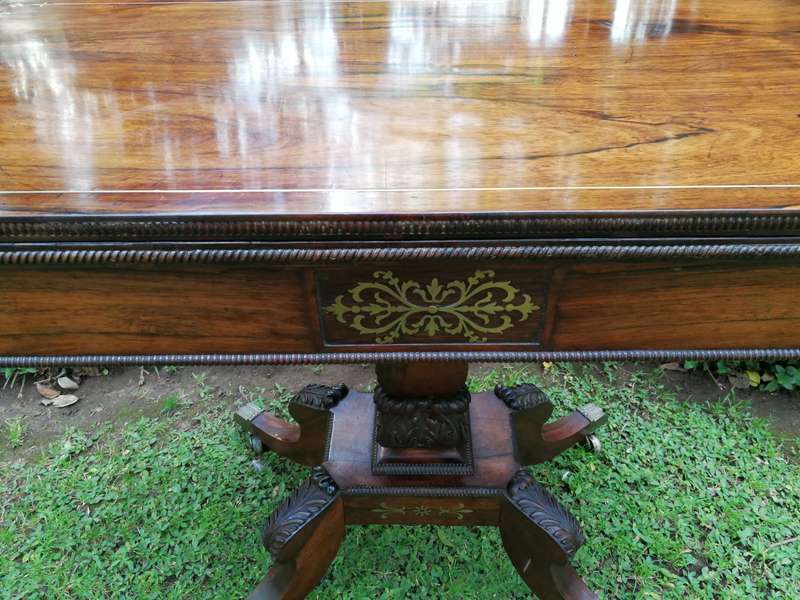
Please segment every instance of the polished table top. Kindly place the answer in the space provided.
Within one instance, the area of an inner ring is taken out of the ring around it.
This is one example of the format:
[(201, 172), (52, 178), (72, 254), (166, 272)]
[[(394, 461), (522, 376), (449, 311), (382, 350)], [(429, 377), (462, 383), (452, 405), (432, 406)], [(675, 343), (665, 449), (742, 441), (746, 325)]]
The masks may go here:
[(800, 4), (792, 0), (482, 0), (369, 2), (273, 0), (215, 2), (73, 1), (7, 3), (0, 0), (0, 216), (133, 213), (207, 214), (392, 213), (718, 209), (783, 209), (800, 207)]

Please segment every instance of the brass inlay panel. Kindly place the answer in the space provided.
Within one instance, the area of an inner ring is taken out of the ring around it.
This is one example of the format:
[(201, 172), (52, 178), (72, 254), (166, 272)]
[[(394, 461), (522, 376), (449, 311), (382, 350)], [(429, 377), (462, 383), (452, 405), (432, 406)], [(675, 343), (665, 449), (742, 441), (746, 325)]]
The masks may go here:
[(371, 512), (380, 514), (381, 519), (385, 519), (396, 516), (403, 516), (412, 515), (420, 517), (427, 516), (438, 513), (439, 516), (447, 516), (454, 517), (458, 520), (463, 520), (464, 516), (473, 512), (473, 510), (465, 508), (464, 504), (460, 503), (452, 507), (435, 507), (422, 504), (411, 506), (389, 506), (383, 501), (378, 508), (372, 509)]
[(526, 320), (540, 308), (529, 294), (523, 293), (509, 281), (496, 281), (494, 270), (476, 270), (472, 276), (443, 283), (436, 276), (426, 284), (395, 276), (392, 271), (381, 270), (372, 273), (372, 280), (359, 282), (346, 293), (337, 296), (332, 304), (324, 307), (323, 311), (334, 316), (337, 321), (380, 344), (392, 343), (404, 336), (451, 336), (465, 339), (471, 342), (486, 342), (488, 334), (499, 334)]

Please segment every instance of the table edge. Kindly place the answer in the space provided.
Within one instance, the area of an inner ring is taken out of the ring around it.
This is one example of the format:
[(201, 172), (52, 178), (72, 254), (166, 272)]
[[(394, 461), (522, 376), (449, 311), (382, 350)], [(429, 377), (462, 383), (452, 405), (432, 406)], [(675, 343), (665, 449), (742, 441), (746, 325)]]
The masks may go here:
[(25, 215), (0, 215), (0, 242), (140, 241), (176, 240), (228, 241), (332, 240), (453, 239), (561, 237), (634, 236), (775, 236), (800, 234), (800, 209), (719, 210), (684, 209), (680, 210), (618, 211), (563, 211), (454, 213), (450, 212), (418, 214), (388, 213), (350, 214), (346, 213), (246, 214), (103, 214)]

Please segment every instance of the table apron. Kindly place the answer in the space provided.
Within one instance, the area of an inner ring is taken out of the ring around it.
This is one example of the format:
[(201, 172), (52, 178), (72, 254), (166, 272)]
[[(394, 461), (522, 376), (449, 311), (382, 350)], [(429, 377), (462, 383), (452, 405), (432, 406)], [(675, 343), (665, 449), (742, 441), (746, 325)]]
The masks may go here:
[(800, 347), (800, 258), (731, 259), (686, 259), (647, 261), (618, 260), (402, 261), (324, 265), (276, 265), (253, 263), (213, 263), (7, 264), (0, 266), (0, 356), (240, 355), (309, 356), (388, 353), (525, 353), (663, 351), (710, 349), (787, 349)]

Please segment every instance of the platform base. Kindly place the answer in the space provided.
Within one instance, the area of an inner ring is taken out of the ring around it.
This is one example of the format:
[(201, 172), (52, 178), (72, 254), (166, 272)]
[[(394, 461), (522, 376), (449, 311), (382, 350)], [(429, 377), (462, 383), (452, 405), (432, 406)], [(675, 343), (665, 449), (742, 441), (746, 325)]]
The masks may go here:
[[(317, 464), (310, 478), (270, 516), (262, 537), (274, 561), (269, 573), (248, 598), (266, 600), (304, 598), (322, 578), (336, 554), (347, 525), (386, 524), (490, 525), (499, 527), (505, 549), (518, 572), (538, 599), (588, 600), (596, 598), (568, 563), (585, 539), (574, 517), (532, 477), (526, 466), (549, 459), (586, 438), (606, 419), (600, 408), (590, 405), (548, 424), (553, 405), (537, 387), (527, 384), (473, 395), (469, 407), (469, 461), (451, 449), (376, 449), (375, 424), (376, 414), (372, 394), (350, 392), (344, 387), (308, 386), (293, 399), (289, 410), (299, 424), (292, 424), (250, 406), (240, 408), (236, 420), (265, 447), (304, 464)], [(394, 458), (396, 469), (387, 472), (376, 466), (377, 456), (389, 464)], [(454, 471), (452, 467), (466, 464), (470, 468)]]

